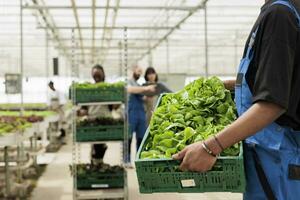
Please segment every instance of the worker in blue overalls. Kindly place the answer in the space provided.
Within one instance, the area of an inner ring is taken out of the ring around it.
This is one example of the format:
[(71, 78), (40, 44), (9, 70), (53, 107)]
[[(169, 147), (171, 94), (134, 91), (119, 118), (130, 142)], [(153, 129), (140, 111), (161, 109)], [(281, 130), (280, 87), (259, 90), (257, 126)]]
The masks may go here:
[[(149, 93), (150, 94), (155, 93), (156, 89), (156, 85), (142, 86), (138, 83), (138, 81), (142, 75), (143, 71), (141, 67), (136, 65), (132, 67), (132, 77), (128, 82), (127, 92), (129, 93), (128, 106), (128, 116), (130, 135), (132, 135), (135, 131), (136, 137), (136, 149), (138, 150), (139, 147), (142, 141), (144, 135), (146, 131), (146, 115), (144, 106), (144, 102), (143, 98), (145, 94)], [(132, 138), (130, 137), (128, 144), (128, 153), (126, 158), (125, 159), (125, 167), (131, 168), (131, 161), (130, 157), (131, 151), (131, 147), (130, 149)]]
[[(205, 141), (193, 144), (187, 147), (179, 153), (173, 156), (174, 159), (183, 160), (180, 167), (183, 170), (197, 171), (204, 172), (210, 170), (215, 163), (218, 155), (226, 148), (240, 141), (245, 140), (244, 150), (245, 166), (247, 184), (244, 200), (274, 200), (300, 200), (300, 194), (300, 70), (300, 0), (267, 0), (261, 11), (260, 15), (252, 30), (246, 45), (244, 56), (239, 67), (239, 71), (235, 82), (235, 99), (239, 117), (236, 121), (215, 136)], [(227, 81), (224, 87), (233, 85), (233, 81)]]

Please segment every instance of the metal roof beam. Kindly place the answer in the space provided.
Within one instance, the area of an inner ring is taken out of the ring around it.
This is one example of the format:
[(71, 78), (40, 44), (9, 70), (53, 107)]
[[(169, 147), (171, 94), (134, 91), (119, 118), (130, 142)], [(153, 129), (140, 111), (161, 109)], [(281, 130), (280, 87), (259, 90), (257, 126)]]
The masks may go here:
[[(107, 21), (108, 17), (109, 9), (108, 9), (110, 5), (110, 1), (108, 0), (106, 0), (106, 7), (105, 11), (104, 26), (103, 24), (104, 29), (102, 33), (102, 38), (105, 38), (106, 37), (107, 27), (106, 29), (107, 25)], [(101, 47), (102, 47), (104, 46), (104, 42), (108, 41), (106, 40), (102, 40), (101, 43)], [(102, 50), (100, 55), (100, 57), (102, 53), (103, 54)], [(98, 60), (97, 58), (97, 62), (99, 62)]]
[[(162, 39), (160, 38), (128, 38), (129, 41), (146, 41), (150, 40), (155, 41)], [(98, 41), (102, 40), (102, 38), (83, 38), (84, 41), (94, 41), (92, 40)], [(121, 41), (124, 39), (120, 38), (105, 38), (103, 40), (117, 41)], [(61, 38), (61, 41), (70, 41), (73, 39), (71, 38)], [(54, 39), (55, 38), (50, 38), (50, 40)], [(77, 39), (79, 38), (75, 38), (75, 40)], [(1, 37), (1, 33), (0, 35)]]
[[(169, 7), (163, 6), (122, 6), (118, 9), (129, 10), (167, 10), (186, 11), (190, 11), (194, 9), (196, 7), (190, 6), (167, 6)], [(23, 8), (28, 9), (44, 9), (48, 10), (61, 9), (72, 9), (72, 6), (43, 6), (29, 5), (31, 6), (26, 6)], [(105, 9), (103, 10), (110, 9), (115, 10), (119, 8), (117, 7), (119, 6), (107, 6), (109, 7), (103, 6), (96, 6), (95, 9)], [(80, 9), (90, 9), (93, 7), (89, 6), (78, 6), (75, 8)]]
[[(195, 45), (191, 43), (189, 44), (183, 44), (177, 45), (179, 44), (170, 45), (171, 50), (172, 49), (177, 48), (185, 48), (196, 49), (199, 47), (204, 47), (204, 45), (199, 45), (195, 46)], [(210, 44), (209, 47), (244, 47), (245, 45), (237, 45), (231, 44), (233, 45), (215, 44)], [(44, 48), (47, 46), (43, 45), (24, 45), (24, 48)], [(136, 46), (132, 47), (128, 47), (129, 51), (131, 49), (148, 49), (148, 46)], [(2, 48), (18, 48), (21, 46), (17, 45), (1, 45)], [(107, 49), (111, 48), (113, 49), (117, 49), (117, 46), (112, 46), (114, 47), (104, 47), (102, 48)], [(92, 49), (92, 47), (90, 46), (85, 46), (84, 49)], [(82, 48), (80, 47), (71, 47), (76, 49), (78, 49)], [(101, 49), (101, 47), (95, 47), (97, 50)], [(72, 46), (65, 46), (68, 48), (72, 48), (70, 47)], [(48, 47), (56, 47), (52, 45)], [(86, 54), (84, 53), (84, 55), (88, 55)], [(164, 46), (163, 48), (165, 48)]]
[[(196, 8), (198, 6), (132, 6), (128, 5), (130, 6), (123, 6), (119, 7), (119, 9), (130, 10), (162, 10), (169, 11), (167, 10), (184, 11), (190, 11)], [(214, 6), (210, 6), (207, 8), (214, 9), (245, 9), (249, 10), (250, 9), (260, 9), (260, 6), (242, 5), (212, 5)], [(50, 10), (68, 9), (72, 9), (72, 6), (49, 6), (43, 5), (45, 6), (39, 5), (26, 5), (28, 6), (23, 6), (23, 8), (28, 9), (43, 9)], [(89, 6), (77, 6), (77, 9), (90, 9), (93, 7)], [(106, 6), (96, 6), (95, 9), (106, 9)], [(117, 6), (109, 6), (108, 9), (113, 9), (113, 10), (117, 9)]]
[[(113, 52), (108, 54), (108, 56), (112, 55), (115, 56), (119, 56), (119, 52), (115, 51), (113, 51)], [(136, 52), (138, 51), (132, 53), (128, 56), (136, 55), (140, 55), (141, 54)], [(86, 52), (85, 55), (89, 55), (91, 54)], [(74, 55), (76, 55), (80, 54), (78, 53), (76, 54)]]
[[(119, 51), (119, 47), (118, 46), (112, 47), (103, 47), (97, 46), (99, 47), (94, 47), (96, 51), (98, 50), (107, 49), (118, 49)], [(149, 47), (147, 46), (136, 46), (132, 47), (128, 47), (128, 49), (146, 49)], [(66, 46), (66, 48), (81, 49), (81, 47), (78, 47)], [(92, 49), (93, 47), (91, 46), (84, 46), (83, 49)]]
[[(208, 13), (208, 17), (223, 17), (225, 18), (240, 17), (244, 18), (249, 17), (254, 18), (258, 16), (257, 12), (253, 14), (245, 13), (244, 14), (238, 13), (225, 14), (221, 13), (222, 14), (214, 13)], [(152, 16), (144, 14), (142, 15), (134, 15), (134, 17), (132, 15), (126, 15), (122, 14), (124, 15), (119, 15), (123, 18), (135, 18), (135, 17), (142, 18), (148, 18)], [(6, 14), (0, 13), (0, 18), (6, 18), (9, 16), (15, 16), (19, 14), (20, 13), (14, 12), (16, 13), (4, 13)], [(55, 17), (70, 17), (70, 15), (65, 13), (60, 13), (62, 14), (56, 14)], [(31, 18), (32, 16), (33, 15), (24, 13), (24, 18)], [(90, 16), (91, 15), (83, 14), (79, 16), (83, 18), (89, 18)], [(181, 14), (174, 14), (173, 17), (180, 17), (183, 15)], [(212, 8), (208, 6), (209, 10), (210, 9)], [(24, 10), (26, 7), (25, 5)]]
[[(117, 0), (116, 5), (117, 9), (114, 10), (113, 18), (112, 23), (112, 27), (115, 27), (116, 23), (116, 21), (119, 9), (120, 4), (120, 0)], [(109, 49), (108, 49), (101, 55), (103, 56), (100, 61), (103, 62), (105, 61), (105, 58), (107, 54), (109, 51)], [(109, 29), (108, 32), (108, 38), (112, 38), (113, 30), (114, 29)], [(106, 41), (108, 46), (110, 47), (111, 44), (111, 40), (104, 40)], [(105, 38), (105, 37), (106, 36), (102, 37)]]
[[(171, 51), (173, 49), (181, 48), (188, 49), (196, 49), (201, 47), (205, 47), (205, 45), (199, 45), (195, 46), (195, 44), (175, 44), (170, 46)], [(244, 47), (244, 45), (234, 45), (216, 44), (212, 44), (208, 46), (211, 47), (234, 47), (238, 46), (240, 47)], [(99, 47), (95, 47), (96, 51), (110, 49), (117, 49), (120, 47), (116, 46), (107, 47), (103, 47), (97, 46)], [(144, 45), (146, 46), (134, 46), (128, 47), (129, 50), (142, 49), (147, 50), (148, 48), (148, 46)], [(84, 49), (92, 49), (92, 46), (85, 46)], [(75, 47), (75, 49), (80, 49), (80, 47)], [(68, 47), (71, 48), (71, 46)], [(165, 48), (164, 46), (163, 48)]]
[[(77, 11), (77, 9), (76, 5), (75, 0), (71, 0), (72, 6), (72, 8), (74, 15), (76, 23), (76, 25), (79, 35), (81, 50), (81, 51), (83, 54), (83, 43), (81, 30), (80, 26), (79, 19)], [(84, 56), (82, 55), (82, 59), (84, 60)]]
[(177, 29), (183, 24), (187, 21), (186, 20), (196, 13), (199, 9), (204, 8), (208, 0), (202, 0), (202, 2), (196, 7), (187, 14), (189, 15), (187, 15), (176, 24), (172, 29), (168, 31), (166, 35), (154, 45), (152, 47), (148, 48), (147, 52), (144, 53), (137, 61), (141, 60), (142, 59), (147, 55), (151, 53), (152, 50), (156, 48), (164, 41)]
[[(128, 29), (135, 30), (165, 30), (174, 29), (174, 27), (158, 26), (159, 27), (147, 26), (129, 26)], [(76, 26), (60, 26), (55, 28), (65, 30), (76, 29), (93, 29), (93, 27), (85, 26), (78, 27)], [(110, 29), (117, 30), (122, 30), (125, 28), (123, 27), (118, 27), (120, 26), (112, 27), (101, 27), (97, 26), (99, 27), (94, 27), (95, 29), (100, 30)], [(41, 26), (37, 28), (40, 29), (45, 29), (48, 27), (45, 27)], [(175, 28), (177, 28), (176, 26)]]
[[(45, 29), (50, 29), (51, 32), (53, 37), (54, 37), (56, 42), (58, 43), (59, 49), (61, 49), (65, 55), (66, 57), (70, 57), (69, 56), (64, 46), (60, 40), (59, 35), (59, 33), (57, 31), (56, 26), (53, 19), (49, 14), (49, 12), (41, 9), (38, 9), (38, 13), (39, 13), (46, 26)], [(32, 0), (32, 3), (36, 5), (37, 6), (39, 6), (38, 1), (36, 0)], [(42, 2), (44, 4), (45, 4), (43, 0)], [(23, 34), (26, 35), (26, 33)]]

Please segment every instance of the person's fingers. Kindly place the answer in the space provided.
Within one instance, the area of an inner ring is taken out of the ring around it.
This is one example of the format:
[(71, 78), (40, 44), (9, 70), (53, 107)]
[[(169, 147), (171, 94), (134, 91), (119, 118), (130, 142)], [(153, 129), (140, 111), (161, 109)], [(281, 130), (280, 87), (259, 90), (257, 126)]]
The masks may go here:
[(182, 162), (180, 166), (179, 167), (180, 170), (183, 171), (188, 171), (188, 166), (186, 162)]
[(155, 90), (155, 88), (151, 85), (149, 86), (147, 86), (147, 90), (150, 92), (156, 91)]
[(187, 165), (180, 165), (179, 169), (183, 172), (188, 172), (188, 168)]
[(176, 160), (180, 160), (180, 156), (181, 158), (180, 151), (179, 153), (172, 155), (172, 159)]
[(172, 158), (175, 160), (182, 160), (184, 158), (187, 151), (187, 148), (184, 149), (178, 153), (173, 155)]
[(193, 166), (189, 166), (189, 171), (192, 172), (197, 172), (197, 169)]
[(154, 91), (156, 90), (156, 86), (155, 85), (151, 85), (151, 90)]
[(189, 165), (191, 165), (187, 162), (187, 158), (185, 156), (180, 166), (179, 167), (180, 170), (183, 171), (189, 171)]

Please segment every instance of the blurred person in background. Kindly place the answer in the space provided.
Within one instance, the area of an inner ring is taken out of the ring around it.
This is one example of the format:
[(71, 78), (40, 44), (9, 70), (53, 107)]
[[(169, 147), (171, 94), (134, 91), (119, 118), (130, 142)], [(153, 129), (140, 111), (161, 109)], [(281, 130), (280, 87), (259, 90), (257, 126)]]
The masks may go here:
[(61, 98), (62, 100), (61, 96), (63, 96), (63, 94), (57, 90), (52, 80), (50, 80), (48, 84), (48, 89), (50, 89), (49, 94), (48, 92), (49, 104), (49, 108), (50, 110), (58, 113), (59, 115), (59, 128), (60, 134), (58, 138), (59, 140), (62, 144), (66, 144), (65, 138), (66, 134), (66, 129), (65, 125), (66, 123), (64, 106), (62, 103)]
[[(88, 118), (91, 119), (95, 119), (99, 117), (108, 117), (112, 118), (117, 115), (114, 115), (113, 117), (112, 113), (113, 109), (120, 109), (119, 105), (95, 105), (91, 106), (83, 106), (79, 111), (79, 116), (83, 116)], [(101, 144), (95, 144), (92, 146), (91, 155), (91, 163), (96, 165), (99, 164), (103, 163), (103, 159), (106, 151), (107, 149), (107, 145), (103, 143)], [(105, 80), (105, 75), (104, 68), (100, 65), (96, 64), (92, 69), (91, 75), (95, 82), (96, 83), (104, 82)], [(122, 118), (122, 115), (117, 116)]]
[(147, 82), (143, 85), (156, 85), (156, 92), (152, 95), (148, 95), (144, 96), (144, 101), (146, 113), (147, 125), (149, 125), (153, 111), (157, 101), (160, 94), (165, 93), (171, 93), (172, 91), (164, 84), (160, 82), (159, 83), (159, 79), (158, 75), (153, 67), (148, 67), (145, 72), (145, 76), (144, 77), (146, 81)]
[(133, 66), (132, 71), (132, 77), (128, 82), (127, 92), (129, 93), (128, 106), (128, 119), (129, 123), (130, 135), (128, 145), (128, 155), (125, 159), (125, 163), (127, 163), (127, 167), (131, 167), (130, 152), (131, 154), (131, 146), (132, 136), (134, 132), (136, 135), (136, 149), (138, 150), (139, 147), (142, 141), (144, 135), (146, 131), (146, 115), (144, 107), (144, 99), (143, 101), (144, 94), (149, 93), (154, 93), (156, 89), (155, 85), (143, 86), (141, 86), (138, 82), (138, 81), (141, 77), (143, 73), (143, 71), (141, 67), (137, 66)]
[(192, 144), (174, 156), (174, 159), (182, 160), (180, 169), (186, 171), (192, 171), (205, 172), (211, 169), (215, 163), (219, 154), (225, 149), (240, 141), (244, 140), (244, 155), (246, 178), (246, 191), (244, 195), (244, 200), (298, 200), (300, 196), (300, 97), (299, 89), (300, 83), (300, 4), (299, 0), (287, 0), (283, 1), (273, 0), (267, 0), (261, 9), (261, 13), (249, 35), (245, 48), (243, 58), (241, 62), (236, 80), (225, 81), (226, 88), (235, 88), (235, 101), (239, 117), (238, 119), (215, 136), (204, 141)]

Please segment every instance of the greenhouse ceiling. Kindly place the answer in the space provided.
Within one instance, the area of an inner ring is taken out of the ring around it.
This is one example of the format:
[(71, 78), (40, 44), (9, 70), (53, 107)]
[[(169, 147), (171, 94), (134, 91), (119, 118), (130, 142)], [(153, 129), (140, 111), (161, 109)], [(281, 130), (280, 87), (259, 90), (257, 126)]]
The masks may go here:
[[(66, 58), (66, 63), (70, 63), (75, 60), (83, 67), (89, 67), (94, 63), (99, 63), (110, 66), (110, 73), (115, 73), (123, 62), (126, 53), (124, 49), (126, 43), (129, 65), (140, 62), (144, 65), (154, 65), (161, 72), (183, 73), (183, 66), (196, 73), (205, 73), (205, 66), (210, 67), (209, 74), (219, 73), (228, 74), (234, 73), (237, 62), (240, 58), (247, 35), (263, 4), (264, 0), (137, 0), (23, 0), (21, 8), (19, 0), (0, 0), (0, 54), (1, 74), (11, 70), (11, 66), (19, 66), (21, 38), (23, 42), (24, 55), (24, 67), (28, 74), (39, 75), (44, 74), (45, 68), (51, 57), (58, 56)], [(21, 37), (21, 18), (22, 20), (23, 32)]]

